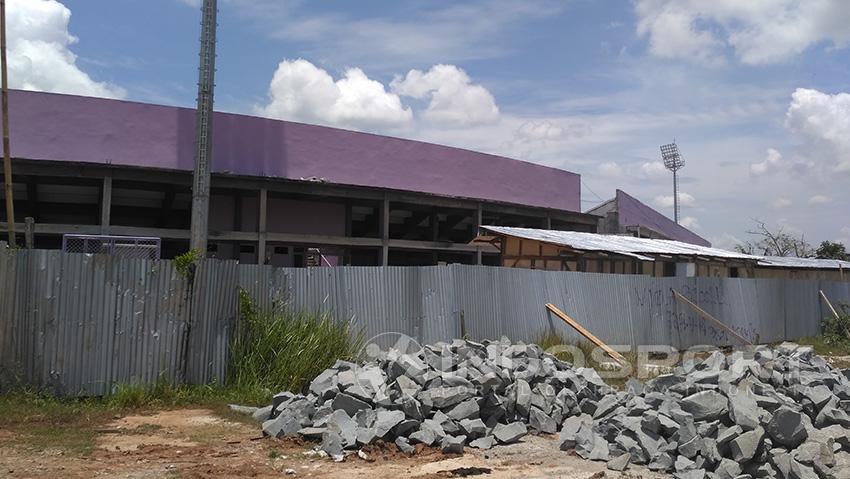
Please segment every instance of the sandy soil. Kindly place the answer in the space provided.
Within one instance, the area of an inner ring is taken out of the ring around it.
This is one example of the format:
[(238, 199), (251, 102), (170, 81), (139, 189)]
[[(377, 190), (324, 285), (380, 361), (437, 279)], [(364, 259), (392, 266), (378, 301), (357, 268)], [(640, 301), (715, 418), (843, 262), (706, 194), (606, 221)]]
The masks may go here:
[(408, 478), (480, 477), (489, 479), (512, 478), (574, 478), (661, 477), (647, 471), (635, 469), (622, 474), (605, 471), (605, 464), (585, 461), (570, 452), (559, 451), (555, 437), (528, 436), (520, 443), (484, 451), (469, 449), (462, 455), (449, 456), (426, 448), (413, 457), (403, 456), (392, 446), (368, 448), (366, 460), (353, 454), (340, 464), (318, 456), (311, 450), (314, 444), (297, 441), (283, 441), (261, 437), (258, 426), (223, 419), (204, 409), (185, 409), (119, 418), (98, 430), (95, 449), (89, 454), (72, 454), (59, 450), (38, 450), (15, 444), (10, 432), (0, 430), (0, 477), (29, 478), (213, 478), (243, 477), (260, 478), (299, 477), (347, 479)]

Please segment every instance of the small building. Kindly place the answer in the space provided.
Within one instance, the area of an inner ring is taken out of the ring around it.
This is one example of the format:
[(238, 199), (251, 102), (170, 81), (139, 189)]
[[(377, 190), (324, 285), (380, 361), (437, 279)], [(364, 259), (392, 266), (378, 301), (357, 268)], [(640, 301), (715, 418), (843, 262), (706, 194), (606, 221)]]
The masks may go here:
[(674, 240), (701, 246), (710, 247), (710, 242), (635, 198), (619, 189), (616, 192), (615, 197), (585, 212), (600, 217), (596, 232), (604, 234), (627, 235), (643, 238)]
[(501, 265), (505, 267), (569, 271), (629, 274), (641, 274), (660, 277), (682, 276), (687, 277), (754, 277), (760, 257), (677, 241), (643, 238), (624, 235), (607, 235), (592, 233), (495, 226), (480, 226), (481, 234), (474, 242), (491, 244), (501, 252)]
[(760, 259), (755, 270), (755, 277), (762, 278), (810, 279), (815, 280), (842, 281), (850, 281), (850, 262), (832, 259), (785, 257), (768, 256)]

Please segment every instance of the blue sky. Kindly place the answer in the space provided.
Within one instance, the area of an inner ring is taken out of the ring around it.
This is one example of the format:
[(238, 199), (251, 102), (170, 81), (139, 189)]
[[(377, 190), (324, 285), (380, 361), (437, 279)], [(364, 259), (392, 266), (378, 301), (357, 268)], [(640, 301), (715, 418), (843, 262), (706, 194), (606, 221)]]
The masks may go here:
[[(731, 0), (537, 1), (376, 1), (220, 0), (216, 109), (358, 129), (476, 149), (574, 171), (583, 175), (583, 208), (588, 209), (620, 188), (671, 215), (670, 176), (659, 167), (658, 145), (676, 139), (688, 163), (682, 173), (682, 213), (691, 229), (724, 248), (745, 239), (755, 217), (816, 242), (826, 239), (850, 242), (850, 192), (850, 9), (843, 0), (754, 0), (739, 3)], [(13, 86), (186, 106), (194, 104), (199, 26), (198, 0), (10, 0), (10, 73)]]

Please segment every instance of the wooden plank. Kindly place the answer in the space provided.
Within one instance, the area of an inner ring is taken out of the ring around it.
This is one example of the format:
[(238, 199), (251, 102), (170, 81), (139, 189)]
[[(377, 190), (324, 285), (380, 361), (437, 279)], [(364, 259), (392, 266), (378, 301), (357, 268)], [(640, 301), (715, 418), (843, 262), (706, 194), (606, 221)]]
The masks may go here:
[(626, 364), (627, 360), (617, 352), (612, 349), (587, 330), (576, 321), (551, 303), (546, 303), (545, 307), (597, 346), (603, 349), (609, 356), (617, 361), (621, 364)]
[(673, 289), (673, 294), (676, 299), (691, 307), (703, 319), (718, 326), (745, 344), (750, 345), (754, 345), (754, 344), (712, 316), (687, 298)]
[(837, 320), (841, 318), (831, 303), (823, 292), (822, 290), (818, 290), (820, 295), (826, 303), (829, 308)]

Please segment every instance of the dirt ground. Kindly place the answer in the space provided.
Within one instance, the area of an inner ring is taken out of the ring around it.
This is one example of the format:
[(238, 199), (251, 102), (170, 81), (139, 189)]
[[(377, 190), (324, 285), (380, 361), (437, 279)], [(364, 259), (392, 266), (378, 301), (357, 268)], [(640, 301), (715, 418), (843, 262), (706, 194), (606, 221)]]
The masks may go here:
[(116, 418), (95, 432), (95, 447), (88, 451), (75, 452), (23, 444), (15, 440), (15, 433), (0, 429), (0, 477), (27, 478), (218, 478), (241, 477), (260, 478), (299, 477), (348, 479), (407, 478), (481, 477), (491, 479), (520, 477), (527, 478), (613, 478), (660, 477), (646, 470), (633, 469), (622, 474), (605, 471), (605, 463), (585, 461), (570, 452), (559, 451), (556, 437), (527, 436), (521, 443), (482, 451), (468, 448), (463, 455), (444, 455), (438, 451), (426, 449), (412, 457), (402, 455), (392, 446), (370, 448), (365, 459), (352, 454), (342, 464), (315, 455), (311, 443), (262, 438), (258, 425), (225, 419), (206, 409), (181, 409)]

